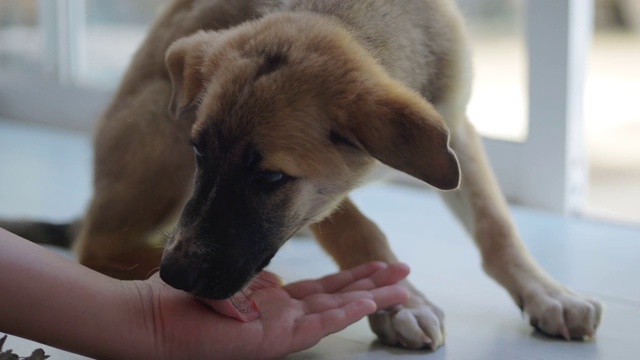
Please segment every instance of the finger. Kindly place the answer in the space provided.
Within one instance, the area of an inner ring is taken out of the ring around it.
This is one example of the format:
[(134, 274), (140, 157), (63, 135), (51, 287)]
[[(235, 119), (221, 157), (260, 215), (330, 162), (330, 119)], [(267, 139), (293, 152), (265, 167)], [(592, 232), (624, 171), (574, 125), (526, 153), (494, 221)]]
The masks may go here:
[(369, 277), (379, 270), (387, 267), (387, 264), (380, 262), (370, 262), (356, 267), (352, 269), (343, 271), (317, 280), (309, 280), (297, 282), (285, 286), (285, 290), (289, 293), (292, 298), (299, 299), (318, 293), (332, 293), (361, 279)]
[(333, 309), (342, 307), (352, 302), (362, 299), (368, 299), (373, 301), (378, 308), (385, 308), (406, 302), (408, 298), (408, 291), (404, 288), (398, 285), (392, 285), (368, 291), (353, 291), (344, 293), (330, 294), (317, 294), (307, 297), (302, 300), (305, 306), (307, 313), (319, 313)]
[(408, 265), (401, 263), (394, 263), (385, 268), (379, 270), (369, 277), (358, 280), (340, 290), (340, 292), (356, 291), (361, 290), (370, 290), (376, 288), (395, 284), (407, 277), (410, 271)]
[(372, 291), (376, 293), (374, 300), (376, 304), (378, 309), (385, 309), (390, 308), (394, 306), (402, 304), (406, 304), (409, 299), (410, 295), (408, 290), (404, 287), (399, 285), (390, 285)]
[(366, 316), (375, 312), (377, 308), (375, 303), (369, 299), (358, 299), (343, 306), (318, 313), (306, 315), (298, 321), (294, 331), (293, 346), (297, 351), (311, 347), (320, 341), (323, 337), (341, 330), (361, 319)]
[(266, 288), (281, 288), (284, 284), (283, 280), (277, 275), (268, 271), (263, 271), (256, 275), (248, 286), (250, 290), (254, 291)]

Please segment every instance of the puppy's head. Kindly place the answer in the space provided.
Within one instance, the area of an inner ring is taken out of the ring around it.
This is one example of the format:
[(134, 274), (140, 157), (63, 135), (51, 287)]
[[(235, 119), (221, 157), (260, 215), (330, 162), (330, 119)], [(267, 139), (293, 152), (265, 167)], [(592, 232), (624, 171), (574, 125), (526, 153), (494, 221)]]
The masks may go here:
[(197, 165), (193, 195), (185, 207), (175, 233), (166, 248), (161, 267), (161, 277), (171, 285), (202, 297), (227, 298), (239, 290), (267, 265), (281, 245), (303, 226), (320, 220), (331, 213), (368, 172), (377, 160), (442, 189), (454, 189), (459, 183), (458, 161), (448, 146), (448, 132), (440, 116), (422, 97), (392, 80), (370, 55), (344, 31), (322, 21), (290, 15), (278, 15), (222, 32), (201, 32), (176, 42), (167, 52), (167, 64), (174, 87), (171, 109), (177, 120), (192, 123), (191, 140)]

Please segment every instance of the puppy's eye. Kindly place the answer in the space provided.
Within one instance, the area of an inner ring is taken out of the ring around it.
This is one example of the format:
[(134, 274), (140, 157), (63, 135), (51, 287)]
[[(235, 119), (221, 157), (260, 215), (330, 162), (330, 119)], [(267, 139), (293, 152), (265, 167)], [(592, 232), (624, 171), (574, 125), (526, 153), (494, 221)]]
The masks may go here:
[(283, 180), (285, 176), (286, 175), (281, 172), (271, 171), (259, 171), (256, 176), (256, 180), (262, 183), (275, 183)]
[(189, 142), (195, 154), (198, 159), (202, 158), (204, 153), (203, 152), (201, 148), (194, 140), (190, 140), (190, 142)]
[(293, 180), (293, 177), (278, 171), (272, 171), (264, 170), (262, 171), (257, 171), (255, 179), (257, 184), (261, 186), (267, 190), (276, 188), (283, 185), (289, 181)]
[(203, 157), (203, 153), (201, 151), (196, 145), (192, 145), (193, 150), (196, 156), (200, 158)]

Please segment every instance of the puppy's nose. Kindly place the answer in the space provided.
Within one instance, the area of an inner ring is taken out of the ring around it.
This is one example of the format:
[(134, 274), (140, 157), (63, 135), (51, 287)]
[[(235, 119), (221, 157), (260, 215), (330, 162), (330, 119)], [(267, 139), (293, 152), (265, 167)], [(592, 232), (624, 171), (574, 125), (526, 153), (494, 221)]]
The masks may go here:
[(164, 282), (177, 289), (189, 292), (193, 291), (196, 288), (199, 270), (185, 264), (175, 259), (175, 257), (165, 255), (162, 260), (160, 268), (160, 277)]

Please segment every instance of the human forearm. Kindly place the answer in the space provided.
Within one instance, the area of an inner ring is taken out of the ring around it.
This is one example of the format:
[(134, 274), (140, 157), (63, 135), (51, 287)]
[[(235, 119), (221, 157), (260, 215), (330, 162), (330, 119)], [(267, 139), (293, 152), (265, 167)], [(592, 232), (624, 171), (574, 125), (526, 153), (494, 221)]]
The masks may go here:
[(136, 356), (135, 352), (146, 339), (140, 338), (145, 332), (138, 332), (139, 314), (134, 314), (136, 305), (132, 300), (132, 287), (125, 287), (125, 283), (109, 278), (62, 257), (48, 250), (20, 238), (0, 228), (0, 288), (3, 292), (0, 296), (0, 331), (35, 340), (52, 346), (98, 358), (119, 358)]
[(282, 286), (272, 281), (260, 284), (261, 277), (257, 276), (249, 298), (261, 312), (259, 318), (249, 322), (240, 322), (213, 311), (185, 292), (171, 288), (156, 275), (145, 281), (119, 281), (107, 277), (0, 229), (0, 331), (5, 332), (99, 359), (127, 359), (226, 358), (274, 358), (312, 346), (325, 336), (343, 328), (380, 308), (387, 308), (407, 301), (408, 293), (395, 284), (407, 276), (409, 269), (401, 264), (370, 263), (317, 280), (311, 280)]

